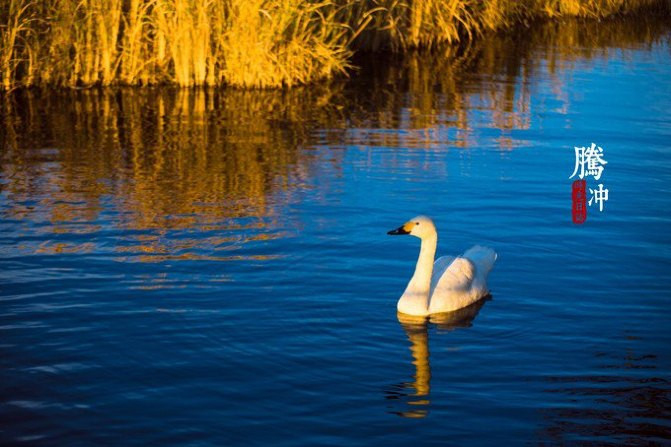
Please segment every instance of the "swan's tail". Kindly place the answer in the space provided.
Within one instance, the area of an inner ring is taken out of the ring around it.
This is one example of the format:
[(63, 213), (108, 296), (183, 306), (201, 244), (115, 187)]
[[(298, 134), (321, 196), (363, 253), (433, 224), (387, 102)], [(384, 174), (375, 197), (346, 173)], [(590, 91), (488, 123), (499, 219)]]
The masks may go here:
[(481, 270), (485, 279), (491, 270), (497, 258), (497, 254), (490, 248), (476, 245), (465, 252), (463, 256), (471, 261), (476, 267), (476, 271)]

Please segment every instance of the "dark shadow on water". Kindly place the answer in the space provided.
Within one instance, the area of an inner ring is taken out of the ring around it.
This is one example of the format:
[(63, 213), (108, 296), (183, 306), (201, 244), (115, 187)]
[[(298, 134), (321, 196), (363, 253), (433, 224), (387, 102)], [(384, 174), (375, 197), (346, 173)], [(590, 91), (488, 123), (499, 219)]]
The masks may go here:
[(389, 412), (405, 418), (424, 418), (428, 413), (430, 405), (431, 373), (429, 343), (429, 330), (431, 326), (443, 331), (452, 331), (456, 329), (471, 327), (479, 311), (492, 296), (488, 296), (473, 304), (457, 311), (432, 315), (428, 317), (415, 317), (399, 313), (397, 317), (410, 342), (410, 349), (415, 370), (412, 382), (405, 381), (388, 387), (385, 391), (385, 399), (392, 401), (399, 401), (405, 409), (401, 410), (394, 408)]
[[(548, 377), (546, 391), (561, 400), (564, 404), (541, 409), (540, 413), (545, 423), (537, 435), (551, 445), (599, 445), (607, 446), (630, 445), (666, 445), (671, 437), (671, 382), (662, 371), (657, 370), (657, 356), (652, 354), (638, 355), (630, 350), (623, 359), (620, 353), (599, 353), (594, 356), (600, 358), (602, 374), (560, 375)], [(635, 374), (641, 370), (645, 370), (645, 374)]]

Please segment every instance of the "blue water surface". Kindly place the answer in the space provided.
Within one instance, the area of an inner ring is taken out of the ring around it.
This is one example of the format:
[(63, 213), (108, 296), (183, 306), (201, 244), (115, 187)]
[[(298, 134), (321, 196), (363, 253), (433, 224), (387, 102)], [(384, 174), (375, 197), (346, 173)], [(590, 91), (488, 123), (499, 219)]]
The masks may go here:
[[(671, 226), (671, 43), (668, 25), (639, 19), (602, 23), (598, 31), (589, 23), (547, 24), (538, 32), (488, 37), (468, 50), (400, 57), (366, 56), (352, 79), (285, 92), (169, 89), (20, 92), (4, 99), (0, 185), (0, 445), (27, 445), (661, 445), (671, 442)], [(477, 243), (495, 248), (499, 257), (490, 276), (491, 298), (460, 313), (420, 324), (398, 318), (395, 304), (412, 273), (420, 241), (385, 235), (418, 213), (432, 216), (439, 231), (438, 254), (458, 254)], [(601, 212), (593, 203), (582, 226), (571, 223), (571, 176), (575, 163), (574, 146), (602, 146), (607, 163), (600, 179), (587, 178), (588, 187), (609, 189)]]

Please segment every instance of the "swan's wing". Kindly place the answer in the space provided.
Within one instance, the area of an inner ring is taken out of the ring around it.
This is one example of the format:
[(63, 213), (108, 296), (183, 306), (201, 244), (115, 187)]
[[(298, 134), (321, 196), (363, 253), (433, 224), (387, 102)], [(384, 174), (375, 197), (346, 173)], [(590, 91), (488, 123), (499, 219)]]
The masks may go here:
[(443, 256), (439, 258), (434, 262), (430, 290), (432, 293), (438, 282), (447, 268), (455, 260), (455, 256)]
[(462, 257), (455, 258), (450, 256), (446, 256), (438, 259), (434, 265), (434, 272), (432, 276), (431, 295), (435, 293), (441, 293), (448, 290), (465, 290), (469, 289), (475, 275), (475, 266), (469, 259)]
[(474, 265), (476, 270), (481, 273), (483, 278), (486, 278), (488, 274), (491, 270), (497, 258), (497, 254), (490, 248), (477, 245), (464, 252), (463, 257), (471, 261)]
[(454, 260), (456, 258), (453, 256), (443, 256), (439, 258), (434, 262), (432, 277), (432, 289), (435, 282), (441, 277), (444, 272)]

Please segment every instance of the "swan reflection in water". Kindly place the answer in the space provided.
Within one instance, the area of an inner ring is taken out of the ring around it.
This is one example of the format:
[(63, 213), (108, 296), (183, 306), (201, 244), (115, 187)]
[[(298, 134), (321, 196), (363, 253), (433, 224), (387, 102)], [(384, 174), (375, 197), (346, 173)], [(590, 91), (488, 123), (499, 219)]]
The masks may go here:
[(436, 314), (425, 317), (410, 316), (398, 312), (397, 317), (410, 342), (410, 349), (412, 357), (412, 363), (415, 367), (414, 380), (390, 386), (385, 392), (385, 397), (390, 400), (401, 400), (410, 407), (402, 411), (394, 410), (390, 412), (406, 418), (423, 418), (428, 414), (431, 374), (429, 344), (429, 325), (435, 325), (438, 329), (450, 331), (459, 328), (466, 328), (471, 327), (473, 321), (482, 307), (492, 297), (488, 296), (466, 307), (452, 312)]

